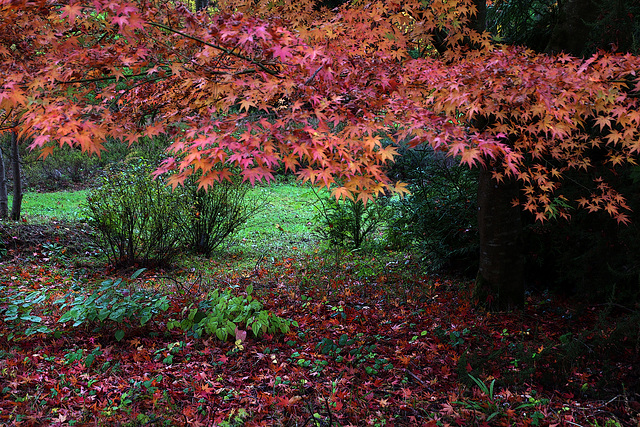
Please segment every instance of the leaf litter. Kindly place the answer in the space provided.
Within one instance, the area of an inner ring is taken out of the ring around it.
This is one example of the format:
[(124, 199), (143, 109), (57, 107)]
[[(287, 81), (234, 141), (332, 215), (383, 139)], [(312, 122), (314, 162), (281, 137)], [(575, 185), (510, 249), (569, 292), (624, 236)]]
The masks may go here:
[[(0, 322), (0, 422), (7, 425), (306, 425), (543, 425), (635, 425), (639, 420), (638, 338), (620, 336), (620, 324), (627, 318), (610, 313), (603, 322), (604, 307), (582, 306), (545, 295), (529, 295), (524, 313), (487, 313), (477, 308), (468, 294), (470, 282), (422, 273), (410, 259), (324, 258), (316, 254), (280, 259), (251, 272), (206, 280), (194, 273), (182, 273), (180, 280), (161, 282), (158, 272), (149, 272), (136, 284), (170, 295), (170, 307), (143, 327), (127, 323), (125, 337), (117, 341), (113, 329), (87, 324), (75, 328), (56, 323), (60, 315), (51, 303), (74, 283), (96, 283), (115, 272), (75, 268), (52, 261), (44, 266), (31, 250), (26, 257), (17, 254), (0, 265), (1, 309), (7, 309), (9, 295), (46, 290), (47, 300), (34, 304), (30, 312), (52, 331), (20, 336), (12, 322)], [(287, 334), (256, 335), (238, 329), (225, 343), (211, 336), (196, 337), (177, 329), (167, 331), (167, 320), (180, 314), (195, 296), (218, 286), (242, 295), (249, 285), (270, 313), (298, 322)]]

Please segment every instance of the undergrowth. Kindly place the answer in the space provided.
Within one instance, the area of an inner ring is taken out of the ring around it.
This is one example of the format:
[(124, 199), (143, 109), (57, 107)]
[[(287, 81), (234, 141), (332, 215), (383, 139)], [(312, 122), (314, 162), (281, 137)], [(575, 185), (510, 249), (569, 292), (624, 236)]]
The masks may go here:
[(263, 304), (252, 296), (252, 285), (246, 288), (243, 296), (235, 295), (228, 289), (221, 290), (215, 289), (206, 293), (176, 292), (165, 286), (152, 288), (135, 281), (146, 269), (139, 269), (128, 279), (106, 279), (96, 286), (84, 281), (72, 281), (67, 291), (45, 287), (23, 293), (20, 286), (0, 285), (0, 315), (11, 331), (5, 338), (10, 341), (21, 335), (28, 336), (39, 334), (60, 337), (68, 324), (73, 328), (83, 328), (96, 334), (111, 333), (117, 341), (121, 341), (127, 334), (167, 330), (178, 328), (197, 338), (207, 335), (226, 341), (230, 336), (244, 341), (246, 330), (252, 331), (255, 338), (267, 334), (288, 333), (292, 322), (273, 315), (263, 309)]
[(334, 248), (326, 252), (312, 238), (314, 207), (303, 195), (306, 190), (283, 185), (255, 190), (283, 194), (285, 202), (257, 219), (235, 242), (218, 250), (219, 258), (185, 257), (175, 269), (119, 272), (99, 265), (77, 265), (67, 262), (91, 247), (65, 240), (67, 224), (31, 240), (15, 227), (6, 231), (18, 237), (0, 264), (0, 334), (0, 423), (13, 424), (32, 422), (43, 424), (153, 425), (305, 425), (573, 425), (594, 426), (635, 425), (640, 419), (638, 311), (608, 303), (582, 306), (546, 294), (530, 295), (522, 313), (486, 313), (476, 309), (468, 296), (469, 282), (428, 273), (411, 253), (379, 249), (373, 252)]

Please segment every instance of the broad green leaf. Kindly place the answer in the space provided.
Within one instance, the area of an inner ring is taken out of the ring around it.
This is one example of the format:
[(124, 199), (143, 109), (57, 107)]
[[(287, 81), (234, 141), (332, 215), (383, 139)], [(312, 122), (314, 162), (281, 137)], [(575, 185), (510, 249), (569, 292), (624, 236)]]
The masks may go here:
[(145, 268), (140, 268), (132, 274), (130, 278), (131, 278), (132, 280), (137, 278), (147, 269)]
[(30, 315), (24, 315), (19, 317), (22, 320), (29, 321), (35, 323), (40, 323), (42, 320), (42, 318), (38, 316)]
[(228, 335), (227, 331), (223, 328), (220, 328), (216, 330), (216, 336), (222, 341), (226, 341)]
[(126, 311), (126, 307), (122, 307), (113, 312), (109, 315), (109, 319), (113, 320), (120, 323), (124, 320)]
[(84, 366), (87, 368), (90, 368), (93, 363), (95, 359), (95, 354), (92, 353), (87, 356), (84, 362)]

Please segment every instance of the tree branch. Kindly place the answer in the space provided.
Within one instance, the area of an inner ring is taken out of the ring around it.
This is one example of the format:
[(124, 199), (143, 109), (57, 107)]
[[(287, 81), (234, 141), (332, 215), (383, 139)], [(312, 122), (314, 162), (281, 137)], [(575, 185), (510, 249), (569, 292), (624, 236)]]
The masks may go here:
[(322, 69), (323, 67), (323, 65), (321, 65), (305, 82), (305, 85), (309, 85), (312, 81)]
[(279, 73), (276, 71), (270, 69), (263, 64), (258, 61), (254, 59), (238, 53), (234, 53), (233, 51), (217, 45), (213, 44), (201, 39), (183, 32), (171, 28), (163, 24), (155, 22), (149, 22), (149, 26), (150, 25), (169, 31), (182, 36), (189, 39), (210, 47), (221, 51), (227, 54), (249, 62), (257, 66), (261, 70), (271, 75), (278, 77)]
[(145, 76), (149, 74), (145, 72), (146, 73), (140, 73), (131, 75), (115, 76), (106, 76), (87, 79), (83, 79), (67, 81), (57, 81), (58, 83), (63, 84), (91, 83), (96, 82), (112, 80), (120, 78), (126, 79)]

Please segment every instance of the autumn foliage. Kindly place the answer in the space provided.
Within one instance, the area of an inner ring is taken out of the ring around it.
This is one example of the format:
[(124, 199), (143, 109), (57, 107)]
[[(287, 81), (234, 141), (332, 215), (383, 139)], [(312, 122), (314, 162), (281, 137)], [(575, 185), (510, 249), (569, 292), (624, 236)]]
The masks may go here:
[(605, 210), (622, 222), (627, 222), (625, 199), (597, 175), (593, 187), (577, 200), (567, 200), (561, 190), (565, 172), (574, 169), (590, 172), (599, 163), (611, 168), (634, 163), (639, 146), (637, 96), (638, 57), (601, 52), (586, 60), (536, 54), (522, 49), (491, 44), (490, 37), (468, 28), (475, 9), (471, 2), (359, 2), (335, 11), (317, 10), (308, 2), (218, 2), (218, 9), (195, 14), (182, 5), (169, 2), (70, 2), (64, 5), (42, 1), (2, 1), (0, 108), (3, 112), (3, 129), (17, 128), (23, 136), (33, 136), (32, 146), (48, 156), (56, 145), (73, 145), (89, 152), (100, 152), (104, 138), (115, 137), (133, 145), (141, 137), (168, 134), (172, 139), (168, 157), (157, 173), (172, 173), (171, 181), (175, 186), (194, 173), (204, 188), (238, 170), (249, 182), (272, 178), (274, 169), (283, 165), (307, 182), (333, 187), (336, 197), (358, 197), (365, 200), (391, 187), (404, 192), (402, 184), (393, 184), (385, 174), (385, 165), (396, 156), (395, 143), (429, 144), (470, 165), (491, 161), (495, 178), (514, 177), (521, 183), (523, 207), (541, 220), (551, 215), (568, 216), (565, 206), (573, 204), (592, 210)]
[[(42, 318), (34, 325), (51, 331), (24, 336), (28, 316), (19, 326), (8, 320), (0, 321), (0, 422), (9, 425), (143, 425), (147, 424), (220, 426), (229, 425), (278, 426), (316, 422), (321, 425), (430, 425), (586, 425), (619, 420), (632, 426), (638, 419), (638, 353), (633, 340), (609, 341), (624, 332), (621, 322), (601, 321), (594, 306), (577, 315), (575, 307), (543, 297), (532, 297), (523, 313), (488, 314), (476, 311), (455, 281), (421, 275), (410, 260), (351, 260), (339, 268), (333, 260), (316, 256), (278, 259), (248, 276), (216, 275), (213, 284), (196, 273), (179, 272), (178, 280), (163, 281), (161, 272), (146, 272), (134, 281), (120, 278), (103, 282), (105, 272), (74, 269), (55, 260), (42, 243), (34, 246), (27, 244), (10, 253), (14, 262), (0, 265), (0, 282), (30, 316)], [(222, 282), (228, 284), (234, 300), (248, 300), (253, 286), (256, 300), (270, 313), (297, 322), (288, 333), (268, 333), (257, 337), (248, 329), (237, 333), (241, 338), (221, 341), (211, 333), (200, 337), (177, 328), (167, 332), (167, 325), (187, 315), (197, 301)], [(141, 300), (153, 299), (154, 313), (141, 312), (116, 324), (117, 315), (73, 327), (71, 320), (60, 324), (60, 301), (71, 297), (77, 307), (92, 305), (78, 296), (92, 291), (104, 298), (101, 288), (112, 294), (134, 289), (133, 298), (121, 298), (130, 310), (138, 308)], [(626, 392), (602, 399), (619, 388), (624, 383)], [(3, 319), (9, 317), (4, 302), (0, 307)]]

